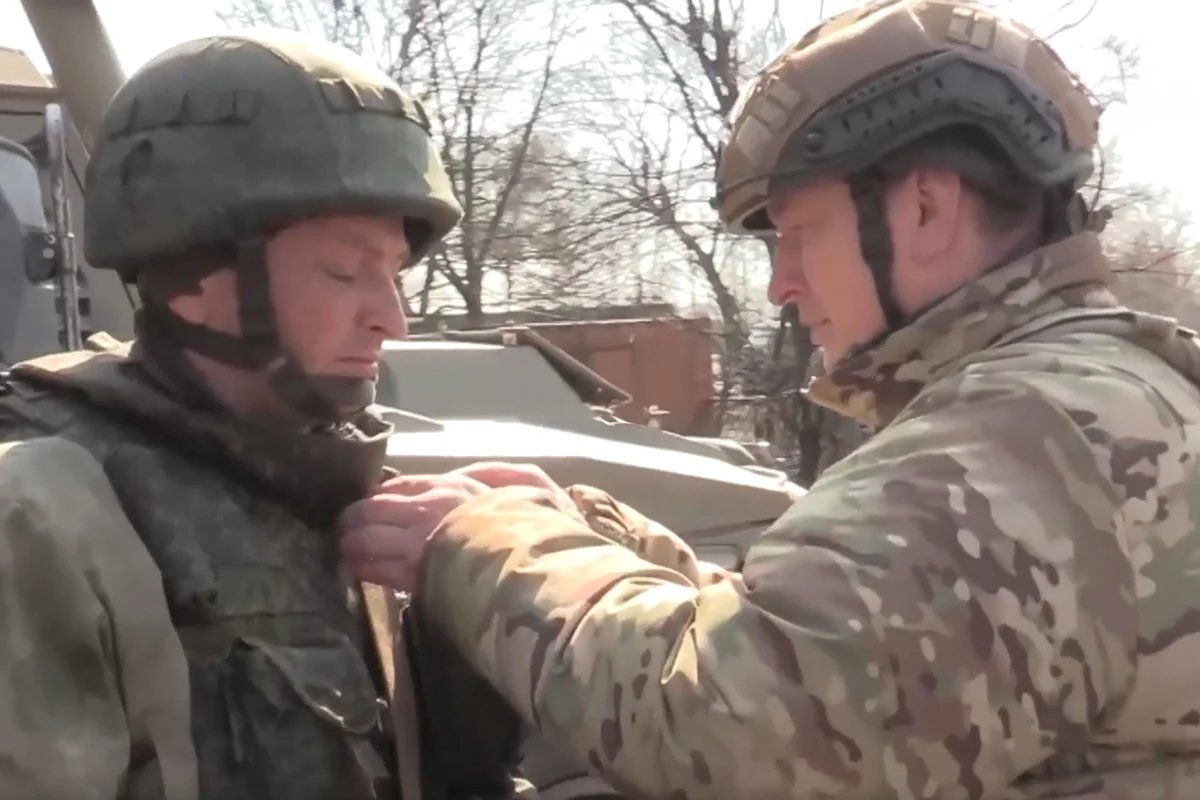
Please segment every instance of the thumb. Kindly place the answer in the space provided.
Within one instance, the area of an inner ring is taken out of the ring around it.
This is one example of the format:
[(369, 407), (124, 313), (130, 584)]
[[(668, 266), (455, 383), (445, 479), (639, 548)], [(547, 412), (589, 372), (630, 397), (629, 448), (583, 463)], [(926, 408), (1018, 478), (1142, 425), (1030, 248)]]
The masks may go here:
[(500, 462), (482, 462), (456, 470), (456, 473), (495, 488), (503, 486), (530, 486), (551, 489), (558, 488), (554, 481), (537, 465), (515, 464)]
[(449, 489), (472, 495), (485, 491), (490, 487), (486, 484), (469, 476), (453, 473), (436, 475), (410, 475), (397, 477), (384, 482), (377, 487), (373, 494), (389, 494), (411, 496), (421, 495), (434, 490)]

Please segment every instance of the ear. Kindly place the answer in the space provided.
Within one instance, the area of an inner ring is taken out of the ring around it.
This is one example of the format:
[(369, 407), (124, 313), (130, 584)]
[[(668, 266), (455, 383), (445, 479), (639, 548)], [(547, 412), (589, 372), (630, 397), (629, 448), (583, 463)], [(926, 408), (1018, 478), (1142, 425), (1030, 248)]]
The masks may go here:
[(910, 246), (914, 257), (922, 261), (936, 258), (952, 247), (962, 214), (962, 205), (964, 197), (962, 181), (957, 174), (945, 170), (933, 169), (917, 169), (910, 175), (913, 201), (915, 205), (915, 225), (911, 232)]
[(182, 319), (192, 324), (224, 330), (228, 328), (229, 311), (233, 310), (235, 318), (237, 299), (235, 273), (229, 269), (220, 269), (201, 279), (195, 286), (173, 296), (167, 302), (170, 309)]

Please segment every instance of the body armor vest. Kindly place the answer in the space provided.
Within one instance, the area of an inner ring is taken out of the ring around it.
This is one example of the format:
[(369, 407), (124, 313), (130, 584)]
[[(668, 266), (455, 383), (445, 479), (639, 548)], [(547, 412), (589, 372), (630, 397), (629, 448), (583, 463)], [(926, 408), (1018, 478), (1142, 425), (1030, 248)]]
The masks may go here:
[[(254, 447), (253, 437), (231, 436), (222, 448), (207, 448), (198, 429), (179, 429), (154, 409), (169, 410), (172, 404), (132, 363), (120, 358), (117, 363), (85, 364), (85, 371), (114, 372), (112, 403), (98, 402), (94, 390), (14, 370), (7, 393), (0, 397), (0, 442), (58, 434), (88, 449), (103, 466), (128, 517), (161, 571), (168, 605), (189, 664), (192, 722), (202, 800), (368, 800), (399, 797), (383, 684), (358, 597), (337, 575), (337, 541), (330, 529), (334, 514), (356, 498), (355, 481), (333, 462), (314, 474), (288, 477), (312, 482), (309, 498), (269, 481), (270, 471), (240, 470), (237, 462), (252, 460), (253, 452), (230, 453), (230, 441)], [(341, 444), (374, 449), (363, 461), (367, 483), (373, 462), (383, 463), (381, 442), (341, 440)], [(277, 465), (293, 464), (296, 471), (314, 467), (296, 452), (278, 454)], [(120, 408), (119, 395), (133, 396), (145, 391), (146, 406)], [(319, 491), (331, 485), (338, 497)], [(185, 409), (173, 406), (182, 421)]]

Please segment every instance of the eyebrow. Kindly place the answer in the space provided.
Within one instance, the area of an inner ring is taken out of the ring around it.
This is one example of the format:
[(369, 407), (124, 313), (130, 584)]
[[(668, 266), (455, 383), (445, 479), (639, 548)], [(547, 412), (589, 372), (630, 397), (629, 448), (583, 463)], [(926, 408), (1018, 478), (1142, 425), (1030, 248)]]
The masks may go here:
[(789, 198), (777, 198), (768, 202), (767, 211), (773, 227), (777, 228), (781, 226), (794, 227), (813, 225), (826, 218), (829, 210), (807, 198), (800, 200)]
[[(350, 233), (335, 231), (330, 235), (333, 239), (358, 250), (367, 256), (379, 261), (387, 260), (386, 255), (381, 249), (366, 242), (360, 237)], [(405, 264), (411, 257), (411, 250), (406, 247), (400, 252), (398, 261)]]
[(771, 222), (773, 227), (777, 227), (799, 216), (803, 216), (809, 213), (805, 206), (796, 202), (791, 198), (775, 198), (767, 204), (766, 210), (768, 218)]

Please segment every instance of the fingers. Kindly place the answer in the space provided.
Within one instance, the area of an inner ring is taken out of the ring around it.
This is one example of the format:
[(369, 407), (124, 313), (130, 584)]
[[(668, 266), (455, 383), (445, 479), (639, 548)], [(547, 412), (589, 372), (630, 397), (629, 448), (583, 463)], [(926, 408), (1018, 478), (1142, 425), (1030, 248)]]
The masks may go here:
[(418, 572), (418, 567), (428, 535), (422, 532), (424, 527), (404, 529), (391, 525), (376, 525), (352, 528), (344, 531), (339, 542), (343, 567), (357, 579), (403, 591), (411, 591)]
[(417, 562), (411, 561), (393, 560), (389, 561), (346, 562), (347, 567), (352, 575), (358, 580), (410, 593), (416, 590), (418, 575)]
[(504, 486), (524, 485), (550, 489), (557, 489), (557, 485), (541, 467), (531, 464), (523, 464), (499, 462), (481, 462), (455, 470), (452, 474), (466, 477), (492, 488)]
[(440, 488), (448, 488), (464, 492), (470, 495), (477, 494), (487, 490), (489, 486), (467, 474), (453, 472), (439, 475), (405, 475), (387, 480), (377, 487), (375, 494), (419, 495)]
[(348, 529), (341, 536), (340, 547), (343, 558), (347, 560), (364, 560), (413, 559), (419, 557), (427, 536), (421, 536), (419, 530), (399, 528), (395, 526), (375, 524)]
[(410, 592), (415, 584), (423, 551), (428, 539), (450, 513), (473, 498), (494, 488), (520, 485), (564, 493), (541, 468), (533, 465), (496, 462), (481, 462), (441, 475), (410, 475), (393, 478), (380, 485), (374, 494), (347, 507), (339, 517), (340, 549), (344, 565), (357, 579)]
[(479, 462), (439, 475), (409, 475), (396, 477), (382, 483), (376, 490), (375, 494), (420, 495), (435, 489), (447, 487), (458, 489), (472, 496), (493, 488), (522, 485), (554, 490), (560, 488), (541, 467), (531, 464), (499, 462)]
[(468, 500), (473, 495), (454, 486), (438, 486), (416, 495), (394, 494), (377, 494), (351, 504), (342, 513), (339, 519), (339, 526), (346, 529), (376, 524), (407, 528), (420, 520), (435, 516), (439, 520), (455, 508)]
[(429, 490), (416, 495), (396, 494), (377, 494), (354, 503), (343, 512), (339, 519), (339, 546), (344, 566), (358, 579), (404, 591), (411, 591), (427, 539), (448, 514), (471, 498), (475, 493), (465, 483), (436, 481)]
[(425, 497), (433, 493), (452, 491), (470, 497), (486, 492), (490, 489), (511, 486), (527, 486), (555, 491), (561, 491), (559, 487), (542, 468), (531, 464), (517, 464), (501, 462), (479, 462), (439, 475), (409, 475), (396, 477), (384, 482), (377, 487), (373, 496), (394, 496)]

